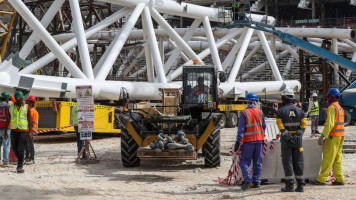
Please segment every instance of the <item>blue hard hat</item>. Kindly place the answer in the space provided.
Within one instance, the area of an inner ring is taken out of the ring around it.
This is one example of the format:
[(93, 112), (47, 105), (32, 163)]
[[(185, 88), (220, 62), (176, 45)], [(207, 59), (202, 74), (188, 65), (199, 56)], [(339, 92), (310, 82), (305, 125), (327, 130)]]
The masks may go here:
[(250, 93), (246, 96), (246, 100), (254, 100), (258, 101), (259, 100), (257, 95), (253, 93)]
[(340, 91), (336, 88), (332, 88), (328, 91), (327, 95), (331, 95), (339, 97), (340, 95)]

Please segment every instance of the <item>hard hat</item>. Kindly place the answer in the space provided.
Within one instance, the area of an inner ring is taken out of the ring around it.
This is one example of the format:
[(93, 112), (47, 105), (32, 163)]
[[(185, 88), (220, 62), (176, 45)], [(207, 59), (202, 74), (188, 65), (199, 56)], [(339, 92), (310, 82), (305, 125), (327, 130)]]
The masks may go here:
[(24, 96), (22, 92), (20, 91), (16, 91), (14, 95), (15, 98), (24, 98)]
[(6, 92), (2, 92), (1, 95), (1, 97), (5, 99), (7, 98), (10, 99), (10, 97), (9, 93), (5, 91)]
[(36, 102), (36, 98), (34, 96), (30, 95), (27, 100), (28, 101), (30, 101), (34, 103)]
[(332, 88), (328, 91), (327, 95), (331, 95), (339, 97), (340, 95), (340, 91), (336, 88)]
[(288, 88), (284, 89), (281, 95), (282, 96), (294, 96), (294, 91), (292, 89)]
[(246, 96), (246, 100), (254, 100), (258, 101), (259, 100), (257, 95), (253, 93), (250, 93)]
[(317, 95), (318, 94), (314, 93), (313, 92), (312, 97), (317, 97)]

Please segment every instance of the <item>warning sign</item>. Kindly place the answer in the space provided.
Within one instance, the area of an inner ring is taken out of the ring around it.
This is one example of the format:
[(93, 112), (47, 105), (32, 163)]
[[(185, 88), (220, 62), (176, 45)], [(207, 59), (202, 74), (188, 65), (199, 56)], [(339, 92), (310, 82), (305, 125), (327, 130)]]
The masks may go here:
[(90, 93), (88, 89), (87, 91), (86, 91), (84, 96), (88, 97), (91, 96), (91, 91)]
[(94, 102), (92, 94), (92, 86), (77, 86), (76, 89), (77, 100), (78, 118), (78, 130), (80, 133), (80, 139), (83, 140), (92, 140), (92, 132), (94, 132)]

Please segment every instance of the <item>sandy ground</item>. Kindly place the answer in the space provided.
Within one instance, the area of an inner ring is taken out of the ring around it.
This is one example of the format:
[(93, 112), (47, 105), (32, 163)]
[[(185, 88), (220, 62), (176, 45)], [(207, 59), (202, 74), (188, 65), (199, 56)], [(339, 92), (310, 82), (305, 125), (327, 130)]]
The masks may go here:
[[(100, 160), (100, 164), (82, 165), (74, 163), (76, 154), (75, 134), (40, 136), (35, 137), (36, 161), (34, 165), (24, 166), (25, 174), (17, 174), (15, 165), (11, 168), (0, 168), (0, 199), (137, 199), (141, 198), (148, 199), (356, 199), (356, 154), (344, 154), (344, 166), (345, 180), (348, 184), (344, 186), (314, 186), (307, 184), (304, 193), (281, 193), (280, 189), (284, 184), (274, 184), (262, 185), (260, 189), (252, 189), (244, 192), (237, 186), (230, 186), (220, 185), (213, 181), (220, 177), (225, 177), (231, 164), (231, 157), (227, 155), (228, 149), (234, 142), (236, 135), (236, 129), (222, 129), (222, 163), (221, 167), (209, 169), (204, 167), (202, 158), (192, 162), (160, 162), (142, 161), (140, 167), (134, 168), (124, 168), (121, 163), (120, 152), (120, 137), (96, 136), (92, 142), (94, 148)], [(356, 139), (356, 126), (346, 127), (346, 139)], [(309, 128), (306, 137), (310, 134)]]

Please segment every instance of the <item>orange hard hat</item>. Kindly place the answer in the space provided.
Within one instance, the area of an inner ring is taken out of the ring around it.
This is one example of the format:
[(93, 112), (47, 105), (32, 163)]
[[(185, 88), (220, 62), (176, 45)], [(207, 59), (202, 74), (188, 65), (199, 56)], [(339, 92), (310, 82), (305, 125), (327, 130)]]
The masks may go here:
[(27, 101), (30, 101), (35, 103), (36, 102), (36, 98), (35, 97), (31, 95), (31, 96), (28, 97)]

